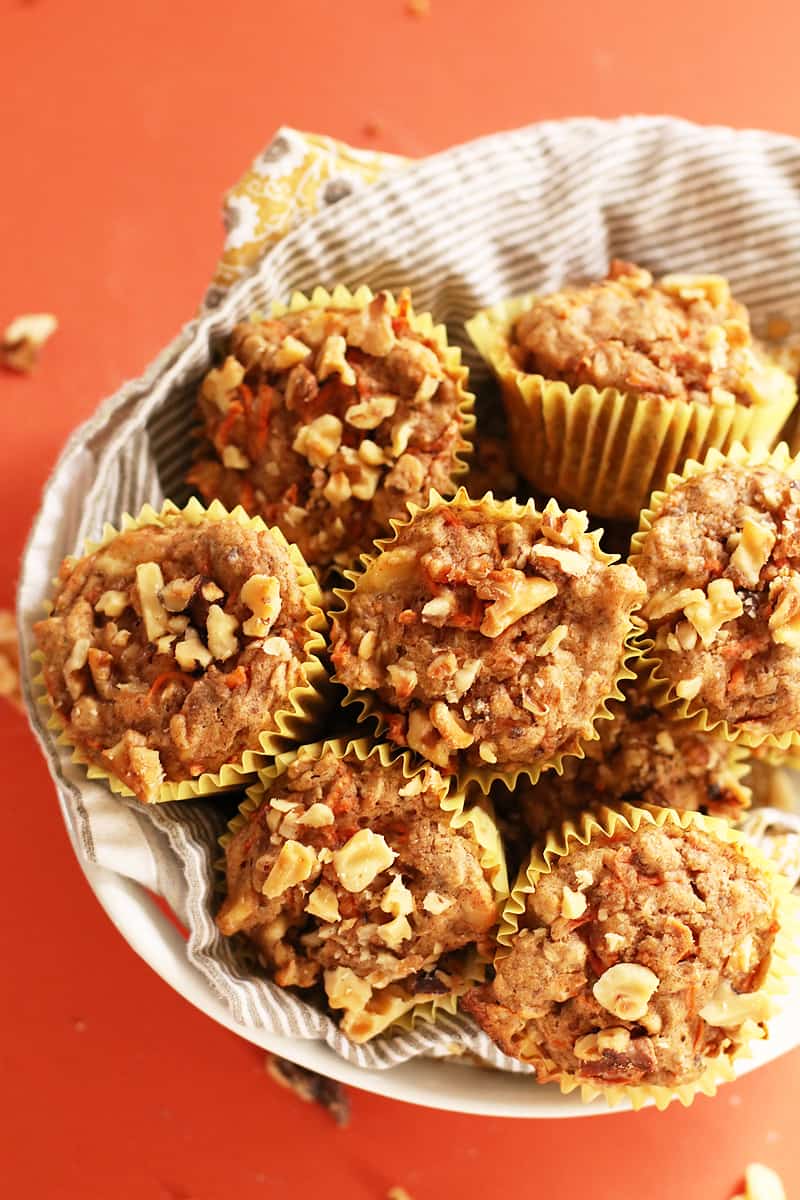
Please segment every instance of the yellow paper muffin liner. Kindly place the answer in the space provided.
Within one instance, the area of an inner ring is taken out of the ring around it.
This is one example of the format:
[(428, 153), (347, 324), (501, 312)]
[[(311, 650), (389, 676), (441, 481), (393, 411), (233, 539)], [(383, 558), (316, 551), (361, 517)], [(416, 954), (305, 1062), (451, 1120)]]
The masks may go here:
[(538, 299), (533, 292), (479, 312), (465, 325), (473, 343), (498, 377), (509, 422), (510, 439), (517, 469), (537, 490), (606, 518), (636, 519), (652, 490), (663, 487), (669, 474), (681, 468), (686, 459), (703, 457), (712, 446), (725, 451), (736, 441), (752, 449), (772, 446), (798, 399), (792, 377), (777, 365), (768, 365), (770, 399), (753, 398), (751, 406), (637, 397), (609, 387), (601, 391), (586, 383), (572, 390), (567, 383), (520, 371), (509, 353), (509, 339), (514, 322)]
[[(409, 303), (406, 318), (412, 331), (434, 347), (446, 373), (456, 386), (461, 424), (459, 441), (456, 445), (450, 473), (454, 482), (468, 472), (468, 463), (461, 455), (469, 456), (472, 452), (476, 420), (474, 412), (475, 397), (467, 388), (469, 372), (462, 362), (460, 348), (449, 344), (445, 325), (435, 323), (430, 313), (415, 313), (413, 303)], [(271, 304), (270, 317), (277, 318), (302, 311), (310, 307), (327, 309), (332, 308), (359, 311), (369, 306), (376, 294), (365, 284), (352, 291), (342, 283), (329, 290), (321, 286), (316, 287), (309, 296), (295, 290), (287, 304), (276, 301)], [(388, 310), (393, 317), (398, 314), (398, 302), (393, 293), (386, 291)]]
[[(166, 525), (175, 515), (194, 525), (206, 520), (219, 521), (230, 518), (240, 525), (260, 532), (266, 530), (287, 552), (297, 574), (298, 583), (307, 601), (310, 612), (305, 624), (308, 635), (303, 647), (305, 658), (303, 669), (305, 683), (292, 689), (286, 699), (286, 707), (272, 714), (273, 730), (265, 730), (259, 737), (261, 750), (246, 750), (238, 762), (225, 764), (216, 773), (206, 772), (194, 779), (162, 782), (157, 803), (205, 796), (239, 787), (273, 756), (313, 731), (328, 703), (328, 675), (320, 657), (326, 648), (327, 621), (320, 606), (321, 595), (318, 583), (296, 546), (288, 542), (279, 529), (268, 527), (260, 517), (250, 517), (240, 505), (230, 512), (216, 499), (206, 508), (194, 497), (182, 509), (167, 499), (159, 512), (147, 503), (136, 517), (124, 513), (118, 529), (107, 522), (98, 541), (85, 541), (83, 555), (88, 555), (107, 545), (119, 534), (150, 525)], [(44, 676), (40, 669), (33, 681), (45, 692), (36, 699), (49, 711), (48, 728), (58, 732), (57, 744), (73, 747), (72, 761), (85, 767), (89, 779), (105, 779), (114, 794), (130, 797), (136, 794), (117, 777), (89, 758), (72, 737), (63, 717), (56, 711), (46, 690)], [(45, 661), (42, 652), (37, 650), (32, 656), (39, 666)], [(45, 606), (48, 615), (53, 607), (49, 602)]]
[[(614, 837), (620, 830), (634, 833), (647, 824), (658, 829), (670, 824), (682, 830), (696, 828), (738, 848), (747, 859), (769, 879), (775, 899), (779, 928), (772, 948), (770, 966), (762, 987), (772, 1001), (771, 1019), (778, 1006), (776, 998), (788, 992), (787, 978), (796, 973), (796, 957), (800, 932), (800, 909), (787, 880), (777, 872), (774, 865), (737, 830), (726, 821), (696, 813), (649, 806), (636, 807), (626, 804), (615, 810), (605, 808), (593, 815), (585, 812), (578, 822), (565, 822), (560, 831), (550, 833), (543, 848), (534, 848), (528, 864), (521, 868), (504, 910), (498, 937), (497, 963), (509, 954), (526, 906), (525, 896), (534, 892), (541, 876), (550, 873), (556, 861), (568, 856), (572, 845), (588, 846), (595, 837)], [(687, 1108), (697, 1094), (714, 1095), (719, 1085), (735, 1078), (735, 1061), (752, 1056), (749, 1043), (744, 1043), (710, 1061), (698, 1079), (678, 1086), (606, 1084), (590, 1083), (568, 1072), (561, 1072), (556, 1081), (565, 1095), (579, 1089), (584, 1103), (602, 1097), (611, 1108), (626, 1102), (636, 1110), (651, 1102), (661, 1111), (676, 1099)], [(533, 1049), (530, 1056), (522, 1059), (531, 1065), (544, 1067), (550, 1072), (558, 1072), (556, 1064), (541, 1051)]]
[[(409, 997), (401, 980), (375, 991), (364, 1010), (354, 1015), (350, 1022), (346, 1012), (339, 1026), (353, 1042), (363, 1043), (393, 1027), (410, 1029), (419, 1021), (434, 1022), (439, 1014), (453, 1015), (457, 1010), (459, 996), (484, 979), (490, 959), (475, 948), (465, 953), (460, 978), (449, 993), (433, 997)], [(300, 756), (316, 761), (327, 751), (332, 751), (338, 759), (353, 754), (360, 763), (375, 755), (385, 768), (399, 761), (404, 777), (409, 779), (427, 769), (428, 764), (414, 758), (409, 751), (398, 751), (384, 743), (376, 743), (365, 737), (354, 739), (342, 737), (305, 745), (278, 755), (273, 763), (260, 771), (258, 781), (247, 789), (246, 797), (218, 842), (225, 851), (232, 838), (246, 823), (263, 802), (273, 782)], [(446, 790), (441, 801), (442, 812), (449, 816), (449, 828), (459, 830), (470, 824), (480, 850), (479, 863), (495, 894), (499, 914), (510, 893), (503, 844), (489, 805), (480, 802), (467, 809), (465, 792), (444, 782)], [(225, 858), (216, 863), (224, 877)]]
[[(595, 725), (598, 721), (614, 719), (608, 706), (611, 701), (625, 699), (620, 684), (637, 677), (633, 665), (641, 656), (639, 641), (643, 627), (636, 615), (629, 615), (629, 628), (622, 645), (619, 668), (608, 696), (600, 704), (591, 720), (591, 734), (576, 734), (569, 744), (538, 765), (522, 765), (504, 769), (492, 765), (463, 767), (457, 770), (459, 788), (465, 789), (476, 782), (486, 794), (494, 781), (501, 779), (511, 789), (521, 774), (526, 774), (534, 784), (544, 771), (553, 769), (559, 774), (563, 774), (563, 760), (570, 757), (585, 757), (584, 744), (600, 737)], [(432, 489), (426, 506), (408, 503), (409, 518), (391, 520), (393, 535), (375, 541), (377, 554), (362, 554), (360, 558), (361, 570), (342, 572), (351, 587), (333, 589), (340, 606), (328, 613), (332, 621), (345, 615), (360, 580), (377, 558), (397, 541), (401, 529), (407, 528), (420, 515), (441, 507), (456, 507), (474, 510), (489, 509), (493, 516), (513, 520), (526, 513), (541, 515), (532, 499), (522, 505), (513, 499), (496, 500), (490, 491), (479, 499), (470, 498), (465, 489), (461, 486), (454, 497), (445, 498)], [(374, 720), (376, 736), (382, 735), (387, 727), (386, 710), (373, 691), (355, 692), (340, 682), (334, 671), (333, 682), (345, 688), (346, 694), (341, 705), (355, 707), (357, 724)], [(586, 531), (595, 548), (598, 561), (608, 565), (618, 562), (619, 555), (607, 554), (600, 546), (600, 531)], [(558, 508), (556, 501), (549, 501)]]
[[(661, 674), (662, 662), (655, 650), (653, 638), (643, 637), (640, 644), (642, 653), (641, 670), (646, 692), (656, 706), (669, 711), (669, 717), (691, 722), (693, 728), (711, 732), (751, 749), (760, 749), (774, 755), (776, 760), (800, 755), (800, 731), (789, 731), (779, 734), (759, 734), (751, 730), (737, 729), (725, 721), (714, 721), (706, 709), (693, 700), (682, 699), (676, 695), (672, 684)], [(765, 449), (749, 450), (737, 442), (725, 454), (712, 448), (702, 462), (692, 459), (685, 464), (681, 473), (668, 476), (664, 491), (653, 492), (647, 507), (640, 514), (639, 530), (632, 537), (629, 563), (635, 570), (647, 536), (669, 496), (684, 482), (694, 477), (730, 464), (747, 467), (767, 465), (793, 479), (800, 479), (800, 457), (793, 459), (786, 444), (781, 443), (771, 451)]]

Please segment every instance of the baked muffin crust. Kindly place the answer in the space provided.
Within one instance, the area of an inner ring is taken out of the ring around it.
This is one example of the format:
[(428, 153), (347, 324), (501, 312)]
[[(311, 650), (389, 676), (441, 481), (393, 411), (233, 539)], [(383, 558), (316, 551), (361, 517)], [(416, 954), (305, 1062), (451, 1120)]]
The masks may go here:
[(158, 525), (147, 525), (121, 533), (90, 555), (63, 563), (51, 615), (33, 628), (44, 659), (43, 675), (48, 695), (69, 736), (88, 758), (123, 781), (145, 802), (157, 799), (161, 782), (188, 780), (238, 761), (246, 749), (259, 749), (259, 734), (274, 729), (273, 714), (288, 707), (289, 691), (304, 684), (310, 609), (288, 551), (269, 531), (243, 526), (234, 519), (190, 521), (177, 512)]
[(344, 612), (333, 617), (332, 656), (337, 679), (355, 693), (373, 691), (388, 722), (388, 738), (418, 751), (442, 768), (453, 769), (458, 763), (501, 770), (507, 765), (541, 763), (573, 748), (579, 737), (588, 735), (599, 708), (612, 693), (622, 668), (631, 610), (641, 602), (643, 587), (631, 567), (610, 565), (586, 530), (586, 514), (560, 510), (553, 501), (539, 514), (532, 505), (510, 509), (487, 501), (473, 504), (460, 494), (452, 505), (437, 505), (415, 516), (357, 580)]
[(365, 309), (311, 307), (267, 320), (249, 320), (234, 327), (225, 362), (205, 376), (197, 404), (207, 444), (188, 476), (206, 501), (217, 497), (229, 506), (237, 503), (275, 525), (299, 546), (307, 562), (324, 573), (329, 567), (352, 567), (360, 553), (371, 550), (374, 539), (388, 532), (391, 518), (405, 516), (407, 502), (424, 503), (431, 487), (448, 496), (455, 490), (453, 479), (461, 468), (456, 456), (467, 448), (466, 396), (461, 387), (461, 373), (447, 362), (438, 342), (413, 330), (410, 296), (404, 291), (395, 305), (388, 293), (379, 293)]
[(747, 309), (732, 297), (727, 280), (720, 276), (668, 275), (656, 283), (649, 272), (631, 263), (613, 260), (606, 280), (582, 286), (571, 286), (539, 299), (518, 319), (512, 331), (510, 353), (521, 370), (553, 380), (563, 380), (573, 389), (587, 383), (600, 390), (611, 387), (643, 399), (655, 397), (705, 404), (746, 405), (768, 402), (775, 393), (775, 368), (753, 342)]
[(497, 958), (495, 982), (466, 996), (464, 1005), (506, 1053), (535, 1062), (540, 1083), (567, 1074), (585, 1082), (676, 1086), (698, 1079), (709, 1061), (758, 1033), (771, 1008), (763, 986), (777, 929), (776, 906), (769, 882), (740, 849), (699, 828), (681, 829), (669, 822), (659, 829), (649, 825), (572, 846), (525, 898), (526, 906), (508, 956)]

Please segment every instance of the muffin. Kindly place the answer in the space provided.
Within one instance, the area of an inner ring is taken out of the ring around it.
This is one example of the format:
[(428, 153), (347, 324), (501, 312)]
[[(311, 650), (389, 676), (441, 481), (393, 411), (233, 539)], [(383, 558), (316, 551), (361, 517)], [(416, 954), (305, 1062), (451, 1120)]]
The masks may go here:
[(236, 504), (278, 526), (323, 578), (331, 568), (351, 567), (376, 538), (389, 532), (391, 518), (405, 516), (407, 502), (424, 502), (431, 487), (447, 495), (455, 491), (454, 479), (466, 469), (458, 456), (469, 449), (473, 397), (464, 390), (467, 372), (460, 364), (460, 351), (448, 346), (444, 326), (434, 326), (429, 315), (415, 316), (407, 290), (396, 300), (386, 291), (374, 296), (365, 288), (352, 295), (342, 287), (331, 295), (318, 288), (309, 302), (298, 295), (288, 309), (276, 306), (270, 319), (253, 318), (234, 327), (223, 364), (205, 376), (197, 404), (205, 443), (188, 477), (204, 498)]
[(493, 786), (492, 796), (499, 814), (515, 808), (530, 841), (560, 827), (565, 820), (577, 818), (583, 811), (603, 805), (614, 807), (624, 803), (696, 811), (736, 822), (750, 803), (750, 793), (741, 781), (747, 771), (746, 752), (725, 739), (668, 718), (648, 701), (647, 691), (639, 685), (626, 688), (626, 701), (609, 704), (613, 719), (598, 724), (599, 739), (585, 744), (585, 757), (565, 759), (561, 776), (551, 771), (543, 773), (534, 785), (524, 773), (519, 776), (511, 793), (501, 782)]
[(648, 588), (643, 613), (651, 640), (651, 691), (656, 701), (751, 747), (767, 743), (782, 749), (800, 740), (800, 488), (797, 481), (800, 469), (783, 446), (771, 456), (749, 456), (738, 446), (727, 459), (712, 453), (704, 465), (688, 463), (684, 478), (672, 477), (666, 494), (656, 494), (633, 541), (630, 561)]
[(411, 767), (408, 756), (392, 757), (386, 746), (370, 748), (367, 743), (329, 742), (308, 747), (262, 776), (263, 785), (252, 789), (226, 845), (227, 897), (216, 920), (224, 935), (244, 934), (256, 947), (261, 961), (278, 985), (306, 989), (322, 984), (330, 1007), (342, 1013), (341, 1028), (352, 1040), (363, 1041), (415, 1006), (448, 1001), (474, 977), (474, 957), (491, 958), (500, 902), (507, 893), (500, 841), (490, 817), (480, 808), (463, 813), (463, 797), (451, 794), (440, 774), (431, 766)]
[(561, 511), (553, 500), (540, 514), (531, 502), (522, 507), (512, 501), (470, 500), (462, 489), (450, 504), (436, 497), (408, 523), (396, 526), (396, 535), (354, 580), (353, 591), (340, 593), (346, 608), (333, 616), (332, 655), (336, 678), (368, 712), (376, 712), (385, 723), (389, 740), (415, 750), (444, 770), (470, 769), (496, 776), (522, 765), (535, 773), (575, 751), (581, 739), (594, 736), (593, 726), (609, 698), (618, 695), (617, 680), (630, 674), (624, 668), (633, 610), (641, 601), (644, 589), (634, 571), (601, 552), (584, 513)]
[(766, 862), (724, 823), (692, 814), (627, 808), (624, 817), (607, 809), (598, 822), (585, 818), (579, 831), (567, 825), (562, 843), (551, 840), (544, 856), (535, 854), (507, 904), (493, 982), (470, 993), (462, 1003), (505, 1053), (534, 1065), (539, 1083), (558, 1080), (566, 1090), (584, 1084), (586, 1098), (603, 1091), (612, 1099), (626, 1093), (637, 1104), (647, 1095), (664, 1104), (677, 1093), (685, 1100), (728, 1072), (731, 1059), (753, 1039), (764, 1036), (778, 974), (784, 970), (783, 949), (776, 941), (784, 920), (785, 888)]
[(732, 297), (727, 280), (720, 276), (668, 275), (658, 282), (642, 267), (614, 260), (605, 281), (566, 287), (551, 295), (523, 297), (478, 314), (467, 326), (474, 342), (501, 379), (518, 470), (539, 490), (605, 517), (634, 518), (652, 490), (663, 486), (668, 474), (712, 447), (726, 448), (737, 438), (750, 447), (770, 446), (797, 401), (794, 380), (753, 341), (747, 309)]
[(239, 511), (229, 516), (219, 504), (206, 513), (195, 500), (183, 512), (168, 503), (160, 514), (148, 508), (120, 534), (111, 528), (101, 544), (80, 558), (63, 560), (49, 617), (34, 625), (48, 700), (65, 737), (86, 761), (126, 787), (144, 803), (178, 798), (236, 783), (244, 771), (253, 770), (261, 751), (307, 727), (319, 697), (314, 690), (326, 678), (316, 654), (323, 646), (324, 618), (314, 602), (319, 590), (297, 552), (277, 533)]

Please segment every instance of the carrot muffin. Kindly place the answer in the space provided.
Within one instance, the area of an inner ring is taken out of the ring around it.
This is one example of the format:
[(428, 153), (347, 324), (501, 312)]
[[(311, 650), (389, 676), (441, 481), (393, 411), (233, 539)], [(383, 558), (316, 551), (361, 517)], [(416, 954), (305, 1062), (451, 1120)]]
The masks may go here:
[(164, 782), (192, 780), (240, 761), (245, 750), (258, 750), (260, 734), (279, 731), (275, 715), (292, 709), (290, 693), (307, 684), (309, 619), (314, 609), (300, 584), (298, 570), (286, 546), (272, 532), (228, 518), (195, 520), (176, 510), (166, 512), (155, 522), (126, 530), (83, 558), (63, 560), (51, 615), (33, 628), (43, 659), (43, 678), (51, 704), (70, 741), (94, 763), (126, 784), (143, 802), (157, 801)]
[(427, 766), (408, 777), (401, 761), (375, 751), (363, 760), (351, 747), (345, 753), (328, 744), (304, 748), (280, 776), (266, 781), (263, 799), (230, 840), (226, 850), (227, 896), (216, 922), (225, 936), (243, 932), (257, 947), (261, 960), (279, 986), (306, 988), (322, 983), (332, 1008), (344, 1010), (342, 1029), (356, 1039), (379, 1031), (380, 994), (389, 989), (395, 1000), (405, 997), (405, 1005), (450, 994), (463, 970), (463, 951), (477, 946), (490, 958), (498, 915), (497, 897), (481, 863), (483, 851), (471, 823), (454, 829), (452, 815), (441, 806), (448, 789), (436, 769)]
[(774, 365), (754, 347), (747, 309), (732, 297), (727, 280), (720, 276), (668, 275), (656, 283), (649, 272), (631, 263), (613, 260), (606, 280), (584, 286), (571, 286), (537, 300), (516, 320), (511, 337), (511, 355), (521, 371), (565, 382), (573, 389), (587, 383), (599, 390), (610, 388), (642, 398), (662, 397), (704, 404), (768, 404), (775, 391)]
[(612, 834), (599, 829), (586, 846), (573, 841), (564, 856), (552, 858), (551, 869), (532, 870), (519, 898), (525, 906), (497, 959), (495, 981), (465, 997), (464, 1006), (506, 1053), (535, 1064), (538, 1081), (563, 1080), (599, 1085), (653, 1085), (672, 1089), (698, 1080), (713, 1061), (730, 1056), (748, 1040), (761, 1036), (772, 1005), (765, 985), (779, 922), (779, 909), (772, 878), (741, 845), (723, 838), (708, 819), (697, 818), (684, 829), (675, 817), (660, 825), (644, 820), (635, 832), (629, 823), (618, 822)]
[(452, 495), (454, 476), (465, 470), (457, 455), (469, 448), (464, 436), (472, 430), (471, 397), (462, 388), (466, 375), (455, 350), (448, 348), (441, 332), (414, 315), (407, 291), (396, 300), (382, 291), (364, 308), (313, 305), (269, 319), (244, 321), (233, 329), (225, 362), (206, 376), (199, 393), (199, 411), (206, 445), (188, 478), (206, 500), (217, 497), (229, 506), (238, 503), (281, 529), (300, 548), (308, 563), (322, 571), (354, 565), (360, 552), (371, 550), (374, 539), (388, 532), (391, 518), (406, 516), (406, 502), (425, 502), (430, 488)]
[(680, 811), (695, 811), (736, 822), (750, 802), (749, 790), (739, 782), (746, 769), (742, 761), (745, 752), (721, 737), (688, 727), (687, 723), (672, 721), (648, 702), (646, 692), (640, 687), (629, 689), (626, 703), (609, 705), (614, 719), (598, 723), (599, 739), (585, 744), (585, 757), (565, 759), (561, 776), (552, 771), (543, 773), (534, 785), (526, 775), (519, 775), (512, 793), (499, 782), (491, 792), (500, 813), (516, 806), (529, 836), (536, 838), (601, 803), (613, 807), (623, 803), (671, 808)]
[(437, 500), (402, 527), (344, 596), (347, 609), (333, 618), (332, 655), (337, 679), (387, 720), (389, 739), (418, 751), (445, 770), (467, 765), (499, 774), (509, 766), (541, 767), (575, 748), (615, 690), (623, 665), (633, 609), (641, 602), (643, 588), (634, 571), (602, 554), (582, 512), (562, 512), (553, 501), (540, 514), (533, 505), (469, 500), (462, 490), (450, 505)]
[(771, 461), (756, 465), (733, 461), (724, 461), (678, 482), (664, 498), (656, 498), (655, 512), (644, 514), (642, 531), (636, 535), (630, 560), (647, 586), (648, 596), (643, 611), (653, 642), (658, 675), (669, 687), (667, 699), (686, 701), (690, 714), (704, 709), (710, 726), (724, 722), (730, 735), (755, 745), (772, 735), (788, 735), (800, 730), (800, 490), (792, 463), (781, 469)]

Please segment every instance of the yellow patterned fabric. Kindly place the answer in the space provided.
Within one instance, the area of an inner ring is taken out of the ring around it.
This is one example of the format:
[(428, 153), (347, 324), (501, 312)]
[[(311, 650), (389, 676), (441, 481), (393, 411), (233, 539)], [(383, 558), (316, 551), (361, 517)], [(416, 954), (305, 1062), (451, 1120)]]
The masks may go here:
[(325, 136), (305, 133), (286, 127), (279, 129), (269, 146), (254, 162), (239, 182), (226, 194), (224, 203), (225, 245), (206, 299), (208, 304), (217, 304), (225, 291), (241, 276), (247, 273), (269, 248), (284, 237), (305, 218), (372, 183), (389, 173), (402, 170), (409, 160), (394, 155), (358, 149)]

